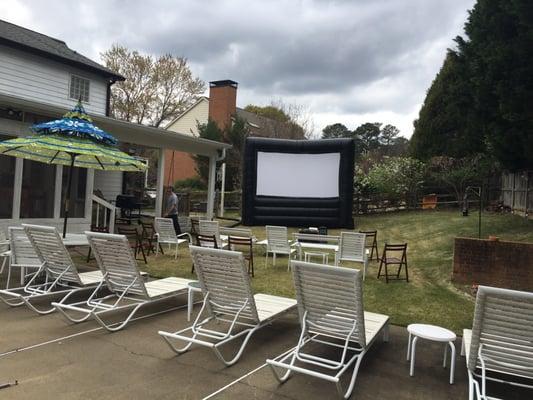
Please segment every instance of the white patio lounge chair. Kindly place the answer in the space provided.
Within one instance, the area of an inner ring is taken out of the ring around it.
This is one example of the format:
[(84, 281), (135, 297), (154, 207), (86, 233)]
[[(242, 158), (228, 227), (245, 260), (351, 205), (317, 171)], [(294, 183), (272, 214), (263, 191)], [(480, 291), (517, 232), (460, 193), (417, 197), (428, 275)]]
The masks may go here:
[[(42, 264), (25, 232), (23, 227), (8, 227), (9, 237), (9, 252), (4, 254), (8, 255), (9, 262), (7, 266), (8, 270), (7, 276), (6, 289), (9, 289), (12, 271), (15, 267), (20, 270), (20, 285), (24, 285), (26, 278), (30, 277), (40, 268)], [(26, 273), (27, 270), (31, 270), (31, 272)]]
[(287, 227), (267, 225), (265, 228), (267, 240), (265, 258), (265, 266), (269, 265), (268, 264), (268, 254), (271, 253), (273, 254), (273, 265), (276, 266), (276, 255), (279, 254), (286, 255), (288, 258), (288, 269), (290, 265), (291, 258), (297, 254), (297, 250), (294, 246), (293, 242), (289, 241), (288, 236), (288, 232)]
[[(96, 288), (88, 300), (70, 304), (54, 304), (63, 315), (73, 322), (79, 322), (76, 318), (72, 317), (73, 313), (93, 317), (100, 325), (109, 331), (117, 331), (125, 327), (134, 315), (142, 306), (158, 301), (188, 293), (188, 284), (193, 281), (187, 279), (172, 277), (145, 282), (139, 270), (127, 238), (123, 235), (89, 232), (84, 232), (87, 236), (92, 250), (103, 275), (105, 283), (111, 294), (100, 298), (96, 297), (100, 287)], [(117, 311), (132, 309), (122, 322), (106, 323), (103, 318), (108, 315)]]
[[(58, 231), (53, 227), (22, 224), (23, 228), (41, 263), (40, 267), (24, 287), (0, 290), (0, 299), (10, 306), (19, 306), (25, 304), (32, 310), (40, 314), (48, 314), (54, 311), (54, 305), (46, 309), (39, 309), (34, 303), (44, 299), (61, 297), (60, 302), (66, 301), (70, 296), (81, 291), (92, 289), (102, 281), (102, 274), (98, 271), (79, 273), (60, 237)], [(44, 283), (37, 283), (37, 277), (44, 277)]]
[[(11, 254), (9, 248), (9, 242), (3, 229), (0, 229), (0, 258), (2, 258), (2, 264), (0, 268), (0, 274), (2, 274), (9, 259)], [(7, 285), (8, 283), (9, 285), (9, 279), (8, 281)]]
[[(243, 254), (239, 252), (201, 247), (191, 246), (190, 249), (204, 298), (202, 308), (192, 326), (173, 333), (161, 331), (158, 332), (175, 352), (179, 354), (187, 352), (193, 343), (210, 348), (223, 363), (228, 366), (235, 364), (241, 356), (252, 334), (269, 323), (273, 320), (296, 306), (296, 300), (264, 294), (253, 294)], [(224, 357), (220, 351), (221, 346), (232, 342), (244, 336), (241, 346), (229, 360)], [(210, 329), (205, 326), (210, 322), (224, 322), (230, 324), (226, 331)], [(179, 348), (173, 345), (175, 341), (188, 343), (184, 347)]]
[(339, 250), (335, 255), (335, 265), (338, 266), (341, 261), (348, 261), (362, 263), (363, 265), (363, 280), (365, 280), (368, 264), (368, 257), (365, 246), (366, 246), (366, 236), (364, 233), (346, 232), (341, 232)]
[(486, 381), (490, 380), (533, 389), (533, 293), (483, 286), (478, 287), (472, 330), (464, 330), (461, 355), (466, 355), (469, 380), (469, 399), (489, 400), (496, 398), (487, 396), (486, 391)]
[(227, 247), (227, 237), (223, 238), (221, 237), (220, 230), (219, 221), (199, 220), (199, 234), (206, 236), (215, 236), (218, 248), (221, 249)]
[[(288, 353), (267, 361), (277, 379), (282, 383), (288, 380), (292, 371), (305, 374), (335, 383), (341, 397), (348, 398), (353, 390), (359, 367), (362, 359), (379, 334), (383, 335), (383, 340), (388, 341), (388, 316), (364, 311), (361, 274), (359, 270), (296, 261), (292, 261), (291, 264), (296, 291), (301, 325), (301, 335), (295, 348)], [(330, 359), (306, 352), (305, 345), (311, 342), (331, 346), (342, 350), (339, 359)], [(353, 371), (347, 390), (343, 390), (340, 380), (342, 375), (353, 365)], [(286, 372), (281, 376), (276, 369), (281, 369)]]
[(168, 244), (169, 250), (173, 244), (175, 247), (175, 259), (177, 258), (179, 245), (186, 242), (192, 243), (192, 238), (189, 232), (183, 233), (177, 236), (174, 228), (172, 219), (168, 218), (164, 218), (156, 217), (154, 223), (155, 235), (157, 239), (156, 254), (157, 256), (161, 244)]

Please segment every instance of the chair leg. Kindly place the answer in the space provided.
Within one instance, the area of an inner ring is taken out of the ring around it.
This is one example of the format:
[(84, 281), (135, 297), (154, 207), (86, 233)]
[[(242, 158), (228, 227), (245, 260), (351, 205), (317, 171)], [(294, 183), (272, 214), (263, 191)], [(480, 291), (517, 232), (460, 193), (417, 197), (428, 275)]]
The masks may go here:
[(91, 252), (92, 250), (90, 246), (89, 248), (87, 257), (86, 262), (89, 263), (91, 255)]
[(405, 266), (406, 278), (406, 282), (409, 282), (408, 271), (407, 260), (405, 257), (405, 264), (404, 262)]
[(378, 271), (378, 276), (377, 278), (379, 279), (381, 275), (382, 267), (383, 263), (383, 259), (382, 261), (381, 259)]
[(388, 266), (387, 262), (384, 263), (385, 267), (385, 275), (387, 285), (388, 283), (388, 279), (389, 281), (388, 276), (389, 278), (388, 270)]

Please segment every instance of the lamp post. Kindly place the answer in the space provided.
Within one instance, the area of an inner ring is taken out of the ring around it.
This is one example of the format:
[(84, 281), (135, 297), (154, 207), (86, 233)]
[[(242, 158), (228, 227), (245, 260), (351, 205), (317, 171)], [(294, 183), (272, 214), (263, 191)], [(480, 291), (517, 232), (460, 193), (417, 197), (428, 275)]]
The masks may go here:
[(463, 207), (462, 212), (463, 216), (468, 216), (469, 211), (468, 210), (468, 196), (469, 192), (470, 192), (478, 196), (479, 201), (478, 224), (478, 237), (481, 238), (481, 224), (482, 202), (482, 188), (480, 187), (472, 187), (468, 186), (465, 191), (463, 199)]

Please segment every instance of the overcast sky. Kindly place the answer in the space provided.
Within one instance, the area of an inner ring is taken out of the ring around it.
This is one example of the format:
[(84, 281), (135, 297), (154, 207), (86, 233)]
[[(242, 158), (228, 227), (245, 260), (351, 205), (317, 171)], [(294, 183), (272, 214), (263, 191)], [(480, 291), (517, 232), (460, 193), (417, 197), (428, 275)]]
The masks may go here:
[(0, 5), (0, 18), (63, 40), (73, 49), (97, 61), (101, 53), (115, 43), (155, 55), (168, 52), (188, 58), (193, 72), (205, 81), (231, 79), (239, 82), (237, 104), (243, 107), (248, 104), (266, 105), (280, 99), (285, 103), (302, 105), (310, 110), (317, 133), (328, 124), (340, 122), (352, 129), (365, 122), (380, 122), (396, 125), (403, 136), (410, 137), (412, 133), (412, 122), (417, 116), (427, 89), (442, 64), (447, 48), (453, 47), (453, 38), (462, 33), (468, 10), (472, 8), (475, 0), (349, 0), (327, 1), (230, 0), (208, 1), (151, 0), (147, 1), (105, 0), (76, 1), (58, 0), (1, 0)]

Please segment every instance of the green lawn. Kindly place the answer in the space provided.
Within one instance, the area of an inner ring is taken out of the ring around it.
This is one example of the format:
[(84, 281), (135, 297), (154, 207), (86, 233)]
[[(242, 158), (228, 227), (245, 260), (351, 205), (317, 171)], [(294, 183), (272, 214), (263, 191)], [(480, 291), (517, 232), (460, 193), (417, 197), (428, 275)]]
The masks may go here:
[[(378, 266), (377, 262), (371, 262), (364, 286), (364, 301), (366, 310), (390, 315), (394, 324), (405, 325), (415, 322), (433, 323), (447, 327), (459, 333), (463, 328), (471, 326), (474, 304), (474, 300), (463, 287), (457, 287), (450, 283), (453, 253), (453, 238), (457, 236), (477, 237), (477, 214), (473, 213), (470, 217), (461, 217), (459, 210), (447, 211), (403, 212), (361, 217), (356, 220), (357, 228), (363, 230), (377, 229), (380, 253), (385, 240), (390, 243), (407, 242), (410, 282), (392, 282), (388, 284), (376, 278)], [(278, 258), (277, 265), (273, 267), (271, 256), (266, 268), (263, 249), (257, 248), (255, 255), (255, 276), (252, 280), (254, 291), (287, 296), (294, 296), (292, 280), (287, 268), (287, 260), (283, 257)], [(507, 214), (484, 213), (483, 218), (482, 233), (484, 237), (495, 234), (502, 240), (533, 241), (533, 221), (527, 221), (520, 217)], [(150, 256), (147, 270), (151, 275), (159, 277), (174, 276), (191, 277), (191, 261), (186, 248), (182, 248), (177, 262), (169, 255)], [(259, 241), (265, 237), (264, 227), (254, 227), (254, 231)], [(336, 234), (339, 230), (330, 230), (330, 234)]]

